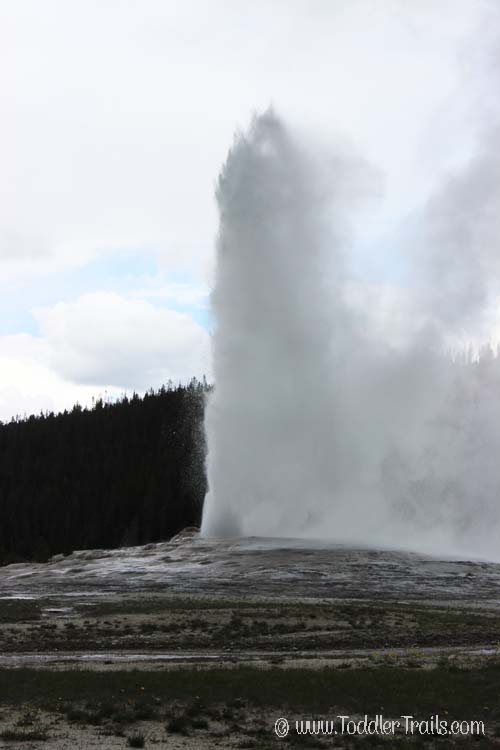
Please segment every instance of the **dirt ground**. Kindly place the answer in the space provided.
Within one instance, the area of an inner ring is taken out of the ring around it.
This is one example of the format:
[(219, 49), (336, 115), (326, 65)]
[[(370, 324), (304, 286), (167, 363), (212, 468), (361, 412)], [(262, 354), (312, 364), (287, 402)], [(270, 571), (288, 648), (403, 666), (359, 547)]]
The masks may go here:
[[(435, 737), (294, 736), (278, 739), (273, 724), (285, 709), (293, 717), (310, 715), (322, 693), (314, 693), (317, 679), (328, 679), (336, 698), (323, 706), (331, 717), (343, 710), (360, 717), (369, 704), (380, 710), (376, 696), (393, 680), (395, 687), (385, 698), (385, 713), (399, 710), (398, 693), (407, 694), (409, 704), (432, 710), (422, 689), (445, 695), (447, 711), (463, 710), (456, 691), (447, 695), (447, 686), (460, 679), (467, 694), (467, 675), (474, 675), (476, 710), (488, 719), (486, 738), (439, 738), (439, 747), (499, 746), (500, 718), (488, 713), (493, 672), (500, 662), (500, 566), (482, 562), (440, 560), (409, 554), (318, 546), (274, 545), (262, 540), (216, 544), (199, 541), (191, 532), (165, 544), (115, 551), (78, 552), (42, 565), (15, 565), (0, 569), (0, 748), (82, 748), (167, 747), (172, 748), (305, 746), (310, 747), (437, 747)], [(223, 676), (216, 695), (203, 680), (203, 672), (219, 685), (215, 670)], [(95, 674), (96, 683), (83, 690), (90, 673)], [(152, 687), (136, 696), (141, 680)], [(344, 690), (350, 691), (349, 704), (341, 705)], [(123, 681), (124, 688), (117, 687), (112, 675)], [(265, 690), (270, 690), (267, 704), (261, 702)], [(208, 691), (202, 701), (196, 690)], [(286, 698), (280, 700), (280, 683)]]

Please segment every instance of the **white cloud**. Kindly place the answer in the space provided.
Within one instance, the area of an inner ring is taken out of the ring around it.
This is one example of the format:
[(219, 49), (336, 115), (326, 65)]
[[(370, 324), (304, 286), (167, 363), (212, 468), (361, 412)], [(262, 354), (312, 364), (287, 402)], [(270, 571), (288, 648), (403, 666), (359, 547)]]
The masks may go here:
[[(363, 241), (373, 249), (373, 227), (378, 226), (380, 236), (414, 205), (419, 205), (446, 169), (472, 152), (491, 92), (486, 83), (497, 13), (493, 4), (456, 0), (427, 0), (406, 4), (391, 0), (319, 0), (257, 0), (244, 6), (230, 1), (166, 0), (121, 1), (31, 0), (2, 1), (0, 92), (0, 296), (4, 300), (5, 330), (26, 330), (32, 306), (75, 297), (88, 289), (108, 288), (105, 278), (63, 289), (68, 268), (77, 276), (88, 262), (113, 250), (112, 264), (124, 248), (153, 257), (166, 279), (176, 270), (205, 281), (212, 270), (216, 216), (213, 198), (214, 183), (236, 126), (246, 126), (251, 113), (273, 103), (286, 119), (330, 142), (340, 134), (384, 170), (386, 191), (372, 226), (365, 222)], [(63, 377), (75, 383), (154, 385), (168, 377), (186, 377), (206, 369), (207, 336), (186, 316), (155, 307), (161, 303), (202, 309), (206, 302), (206, 287), (138, 281), (128, 297), (85, 297), (38, 311), (48, 359), (41, 371), (30, 365), (4, 365), (2, 384), (18, 390), (21, 379), (27, 405), (32, 393), (41, 393), (41, 403), (56, 404)], [(485, 8), (492, 6), (491, 14), (484, 34)], [(18, 302), (25, 295), (25, 309)]]
[[(121, 246), (155, 248), (169, 268), (204, 269), (210, 265), (216, 221), (212, 195), (214, 182), (236, 124), (246, 124), (250, 113), (273, 102), (288, 119), (331, 134), (344, 133), (388, 171), (392, 208), (409, 201), (412, 188), (430, 179), (416, 150), (425, 131), (427, 152), (435, 170), (444, 168), (458, 128), (445, 128), (450, 116), (442, 117), (460, 83), (456, 54), (461, 37), (474, 32), (480, 13), (475, 4), (462, 0), (401, 4), (385, 0), (375, 5), (367, 0), (312, 3), (308, 0), (269, 3), (259, 0), (245, 7), (222, 0), (205, 4), (192, 0), (145, 0), (141, 3), (97, 2), (19, 0), (3, 6), (0, 40), (4, 61), (0, 75), (0, 113), (3, 135), (0, 145), (0, 226), (16, 234), (21, 255), (46, 255), (34, 268), (42, 273)], [(441, 115), (441, 132), (447, 130), (445, 145), (440, 135), (438, 149), (426, 129), (438, 110)], [(17, 251), (12, 242), (0, 243), (0, 259)], [(23, 262), (17, 270), (22, 276), (29, 271)], [(468, 97), (462, 85), (461, 100)]]
[(134, 290), (131, 292), (130, 296), (137, 299), (163, 299), (170, 302), (174, 302), (180, 305), (187, 305), (193, 308), (208, 308), (209, 287), (206, 284), (173, 282), (165, 283), (160, 282), (159, 284), (153, 283), (149, 286)]
[(60, 411), (66, 408), (71, 408), (77, 401), (83, 405), (90, 405), (93, 396), (100, 396), (101, 390), (80, 385), (68, 384), (49, 367), (50, 352), (46, 341), (26, 334), (19, 335), (0, 337), (0, 420), (7, 421), (14, 415), (22, 416), (43, 411)]
[(34, 312), (48, 348), (50, 365), (57, 374), (71, 382), (97, 385), (103, 384), (120, 388), (134, 388), (141, 389), (158, 386), (170, 380), (177, 381), (207, 373), (209, 365), (209, 338), (207, 332), (193, 321), (189, 315), (168, 309), (155, 307), (147, 301), (129, 299), (112, 292), (96, 292), (84, 295), (70, 303), (60, 303), (50, 308), (39, 309)]
[(41, 327), (41, 337), (23, 334), (0, 336), (0, 420), (7, 421), (14, 415), (22, 416), (43, 411), (61, 411), (77, 402), (89, 407), (93, 399), (105, 396), (112, 398), (133, 390), (140, 392), (162, 385), (169, 380), (185, 382), (193, 376), (209, 375), (209, 335), (187, 315), (167, 309), (157, 308), (145, 301), (126, 298), (112, 292), (97, 292), (82, 296), (71, 302), (37, 310), (36, 315)]

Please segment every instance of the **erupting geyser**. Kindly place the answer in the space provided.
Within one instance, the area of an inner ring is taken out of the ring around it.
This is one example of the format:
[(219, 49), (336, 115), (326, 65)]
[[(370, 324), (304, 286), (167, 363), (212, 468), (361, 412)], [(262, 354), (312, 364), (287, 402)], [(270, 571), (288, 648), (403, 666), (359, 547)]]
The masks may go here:
[[(467, 233), (470, 247), (451, 250), (445, 217), (438, 216), (440, 203), (449, 206), (449, 188), (426, 209), (426, 248), (414, 258), (418, 311), (400, 347), (386, 342), (372, 312), (354, 304), (349, 294), (347, 215), (358, 188), (362, 191), (359, 162), (340, 157), (316, 158), (311, 151), (300, 146), (272, 112), (256, 117), (248, 133), (238, 135), (220, 176), (217, 193), (220, 216), (215, 287), (211, 296), (216, 328), (213, 339), (215, 388), (206, 409), (208, 493), (205, 501), (202, 534), (213, 536), (302, 536), (499, 557), (500, 543), (500, 357), (487, 347), (478, 357), (447, 355), (445, 329), (451, 318), (461, 326), (459, 311), (467, 298), (467, 262), (473, 267), (476, 281), (480, 266), (474, 232)], [(475, 284), (474, 304), (467, 307), (468, 320), (487, 303)], [(433, 281), (438, 261), (446, 255), (450, 276)], [(497, 193), (484, 197), (485, 216), (498, 206)], [(450, 308), (442, 296), (450, 293)]]
[(325, 404), (329, 401), (331, 342), (334, 319), (328, 315), (328, 301), (324, 279), (324, 236), (321, 231), (327, 197), (315, 179), (305, 157), (300, 155), (280, 121), (270, 112), (256, 119), (248, 135), (238, 137), (220, 177), (217, 195), (220, 213), (217, 280), (211, 301), (215, 315), (214, 360), (216, 389), (207, 409), (209, 495), (206, 500), (203, 524), (203, 533), (219, 535), (239, 533), (285, 535), (307, 527), (319, 506), (332, 501), (328, 456), (336, 439)]

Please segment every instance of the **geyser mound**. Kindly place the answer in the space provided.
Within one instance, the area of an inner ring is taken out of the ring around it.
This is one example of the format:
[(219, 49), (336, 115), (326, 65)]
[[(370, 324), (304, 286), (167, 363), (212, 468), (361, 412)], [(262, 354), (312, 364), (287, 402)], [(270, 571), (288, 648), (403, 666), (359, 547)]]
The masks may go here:
[(359, 162), (335, 155), (317, 155), (297, 143), (273, 112), (256, 117), (248, 133), (238, 135), (220, 176), (217, 195), (220, 216), (216, 279), (211, 301), (216, 325), (213, 340), (215, 388), (206, 408), (208, 494), (205, 501), (202, 532), (206, 536), (301, 536), (482, 555), (498, 556), (500, 515), (500, 358), (488, 348), (477, 357), (449, 357), (432, 309), (422, 302), (434, 298), (427, 288), (420, 298), (419, 325), (399, 348), (386, 343), (369, 312), (355, 307), (349, 299), (348, 221), (353, 201), (365, 188)]

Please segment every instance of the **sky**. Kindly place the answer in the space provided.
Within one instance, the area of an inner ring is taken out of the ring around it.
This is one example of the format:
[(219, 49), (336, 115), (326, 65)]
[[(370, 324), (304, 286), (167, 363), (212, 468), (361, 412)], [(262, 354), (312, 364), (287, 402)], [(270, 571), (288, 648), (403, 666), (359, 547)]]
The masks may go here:
[(212, 283), (217, 219), (214, 197), (216, 178), (237, 130), (246, 128), (253, 114), (271, 106), (300, 133), (319, 142), (341, 144), (371, 167), (370, 196), (350, 236), (354, 294), (401, 301), (411, 294), (403, 257), (415, 214), (425, 210), (442, 181), (465, 167), (480, 148), (488, 122), (497, 117), (495, 80), (498, 70), (498, 6), (485, 0), (255, 0), (251, 3), (236, 0), (85, 0), (0, 0), (0, 418), (67, 408), (105, 398), (211, 374), (209, 291)]

